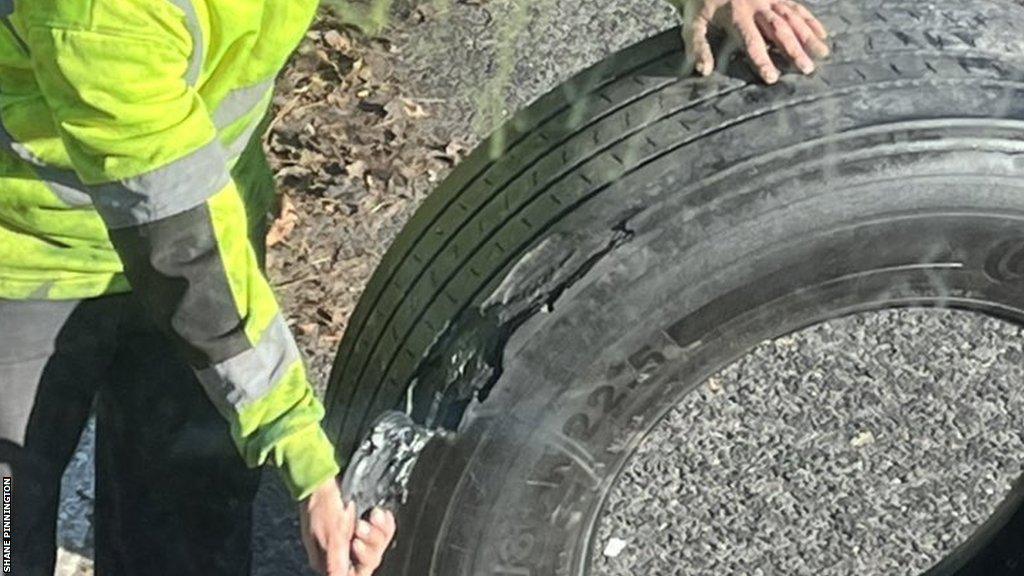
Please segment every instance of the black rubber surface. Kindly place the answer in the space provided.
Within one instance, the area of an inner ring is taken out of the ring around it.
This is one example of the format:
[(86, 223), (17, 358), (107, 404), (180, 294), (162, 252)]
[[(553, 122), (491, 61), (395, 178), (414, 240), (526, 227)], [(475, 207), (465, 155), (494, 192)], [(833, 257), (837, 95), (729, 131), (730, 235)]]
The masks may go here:
[[(433, 194), (387, 254), (349, 324), (328, 390), (328, 427), (344, 456), (378, 412), (405, 405), (419, 421), (461, 430), (453, 446), (435, 446), (417, 469), (413, 497), (400, 516), (402, 535), (388, 560), (386, 574), (585, 574), (592, 527), (619, 468), (647, 430), (693, 386), (763, 340), (852, 312), (898, 306), (951, 306), (984, 311), (1016, 322), (1024, 316), (1024, 13), (1020, 4), (995, 0), (809, 2), (832, 30), (833, 58), (811, 79), (788, 73), (776, 87), (759, 86), (741, 59), (706, 81), (681, 75), (682, 53), (676, 30), (634, 46), (538, 101), (474, 154)], [(1000, 554), (988, 554), (986, 574), (1015, 574)]]

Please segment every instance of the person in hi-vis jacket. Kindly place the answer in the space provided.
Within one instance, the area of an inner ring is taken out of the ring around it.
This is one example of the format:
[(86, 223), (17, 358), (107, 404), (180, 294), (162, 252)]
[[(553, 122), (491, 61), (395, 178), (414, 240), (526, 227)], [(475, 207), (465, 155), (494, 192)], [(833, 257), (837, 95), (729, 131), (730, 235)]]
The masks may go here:
[[(371, 576), (397, 530), (393, 514), (376, 509), (365, 522), (343, 500), (334, 478), (340, 473), (333, 446), (319, 425), (324, 411), (308, 381), (300, 354), (261, 268), (264, 225), (275, 189), (260, 143), (276, 77), (313, 20), (318, 0), (0, 0), (0, 309), (0, 475), (13, 478), (13, 574), (32, 576), (53, 574), (60, 479), (92, 409), (97, 417), (95, 563), (97, 575), (241, 575), (250, 573), (252, 506), (260, 464), (274, 465), (299, 507), (303, 540), (312, 568), (332, 576)], [(705, 38), (712, 21), (738, 32), (760, 75), (771, 84), (780, 74), (768, 57), (767, 45), (778, 45), (805, 73), (813, 70), (812, 56), (825, 56), (824, 29), (804, 7), (787, 0), (670, 0), (684, 14), (684, 38), (694, 66), (701, 74), (711, 74), (715, 59)]]

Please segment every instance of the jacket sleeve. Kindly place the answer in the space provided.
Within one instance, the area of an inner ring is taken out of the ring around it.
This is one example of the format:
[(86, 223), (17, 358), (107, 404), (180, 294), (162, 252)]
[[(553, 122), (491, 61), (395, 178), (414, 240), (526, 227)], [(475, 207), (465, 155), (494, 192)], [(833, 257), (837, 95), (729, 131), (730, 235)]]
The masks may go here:
[[(60, 132), (71, 163), (103, 219), (135, 293), (191, 365), (210, 398), (230, 424), (233, 439), (249, 467), (269, 461), (279, 467), (294, 497), (303, 498), (322, 482), (338, 473), (332, 446), (319, 424), (324, 411), (310, 387), (296, 343), (283, 319), (248, 238), (245, 207), (233, 182), (208, 109), (185, 79), (193, 46), (184, 21), (171, 3), (134, 0), (101, 3), (34, 0), (18, 6), (51, 5), (53, 11), (27, 9), (22, 20), (28, 25), (28, 44), (37, 80)], [(69, 6), (94, 6), (86, 14), (68, 13)]]

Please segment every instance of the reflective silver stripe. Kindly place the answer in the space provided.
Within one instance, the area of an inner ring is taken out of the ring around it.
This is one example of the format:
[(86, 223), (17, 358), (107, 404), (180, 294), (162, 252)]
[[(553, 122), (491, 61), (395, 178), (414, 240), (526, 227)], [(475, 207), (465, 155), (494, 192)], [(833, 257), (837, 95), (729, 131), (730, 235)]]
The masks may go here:
[(223, 130), (242, 118), (256, 107), (263, 99), (274, 85), (274, 79), (272, 78), (263, 82), (229, 92), (213, 113), (214, 124), (218, 130)]
[(225, 361), (197, 371), (197, 376), (209, 396), (217, 403), (225, 403), (236, 410), (257, 401), (267, 395), (281, 380), (289, 368), (301, 359), (300, 353), (290, 332), (282, 316), (278, 313), (255, 346)]
[(73, 172), (68, 170), (60, 170), (46, 166), (42, 160), (23, 145), (15, 141), (4, 126), (0, 122), (0, 145), (22, 160), (35, 166), (36, 173), (42, 182), (48, 186), (55, 196), (70, 207), (86, 207), (92, 204), (91, 198), (83, 191), (85, 187)]
[(144, 224), (184, 212), (203, 203), (230, 183), (231, 177), (227, 167), (228, 157), (217, 139), (184, 157), (145, 174), (116, 182), (98, 185), (85, 185), (72, 170), (49, 167), (26, 147), (15, 140), (0, 122), (0, 145), (23, 160), (35, 166), (40, 179), (60, 200), (75, 208), (92, 204), (111, 230)]
[(47, 300), (50, 290), (55, 286), (56, 282), (52, 280), (43, 283), (38, 286), (27, 296), (26, 300)]
[(243, 153), (253, 137), (256, 131), (263, 123), (261, 117), (257, 117), (250, 124), (231, 144), (227, 146), (226, 151), (227, 157), (231, 160), (235, 160)]
[(39, 166), (45, 166), (44, 162), (21, 143), (17, 142), (2, 123), (0, 121), (0, 145), (24, 161)]
[(184, 13), (187, 27), (192, 38), (193, 50), (191, 55), (188, 69), (185, 76), (187, 83), (191, 86), (195, 86), (198, 82), (203, 67), (204, 59), (205, 45), (200, 24), (197, 13), (191, 1), (192, 0), (168, 0)]
[(124, 228), (149, 223), (181, 213), (201, 204), (229, 184), (231, 178), (226, 166), (227, 161), (222, 146), (215, 140), (202, 148), (178, 160), (146, 174), (112, 183), (85, 187), (84, 191), (91, 196), (96, 209), (110, 229)]
[(84, 190), (84, 186), (73, 172), (56, 169), (38, 165), (36, 172), (41, 181), (48, 186), (52, 193), (68, 206), (77, 208), (93, 206), (92, 198)]

